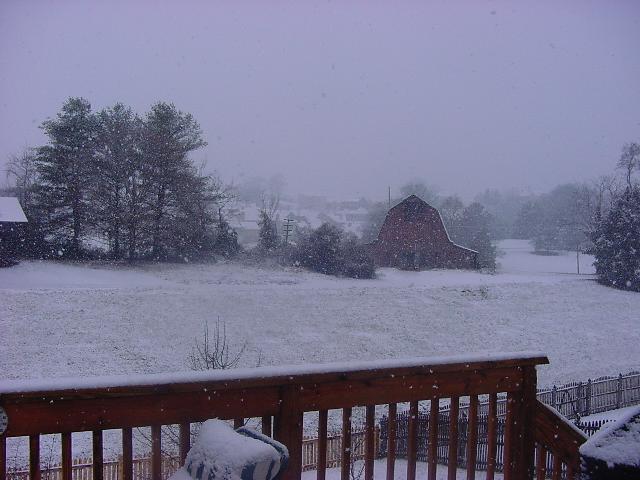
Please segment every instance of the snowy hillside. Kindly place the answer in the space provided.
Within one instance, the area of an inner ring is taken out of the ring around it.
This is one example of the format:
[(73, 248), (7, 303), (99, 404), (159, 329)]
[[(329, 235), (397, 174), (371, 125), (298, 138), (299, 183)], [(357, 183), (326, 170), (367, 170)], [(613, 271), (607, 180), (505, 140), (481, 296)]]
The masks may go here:
[[(575, 254), (540, 256), (532, 254), (527, 242), (510, 240), (501, 243), (500, 272), (494, 275), (463, 271), (406, 272), (382, 268), (375, 280), (340, 279), (296, 270), (269, 270), (235, 264), (191, 265), (158, 265), (119, 269), (47, 262), (25, 262), (14, 268), (0, 270), (0, 327), (4, 341), (0, 345), (4, 378), (163, 372), (186, 369), (194, 338), (200, 335), (207, 320), (212, 326), (218, 317), (226, 323), (232, 348), (248, 343), (241, 365), (254, 366), (261, 355), (263, 365), (294, 364), (357, 359), (361, 360), (483, 352), (538, 350), (548, 353), (552, 365), (540, 368), (540, 384), (577, 380), (640, 368), (640, 332), (637, 326), (640, 295), (599, 286), (590, 274), (575, 275)], [(583, 254), (581, 272), (592, 272), (591, 259)]]

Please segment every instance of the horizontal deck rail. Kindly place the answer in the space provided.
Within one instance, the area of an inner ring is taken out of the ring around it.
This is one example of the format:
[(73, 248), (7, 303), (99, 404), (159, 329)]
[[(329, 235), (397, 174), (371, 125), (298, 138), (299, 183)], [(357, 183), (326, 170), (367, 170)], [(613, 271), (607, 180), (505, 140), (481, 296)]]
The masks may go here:
[[(233, 419), (237, 425), (249, 418), (260, 419), (263, 431), (286, 444), (292, 457), (284, 479), (299, 479), (303, 468), (302, 448), (304, 414), (312, 411), (318, 417), (318, 480), (326, 479), (327, 419), (338, 414), (342, 416), (341, 480), (349, 480), (351, 460), (351, 429), (353, 408), (362, 406), (366, 411), (364, 451), (364, 480), (374, 480), (376, 407), (383, 410), (393, 425), (398, 403), (407, 403), (413, 419), (421, 409), (437, 417), (441, 402), (451, 404), (450, 418), (458, 418), (460, 399), (468, 402), (469, 431), (463, 444), (458, 443), (457, 422), (452, 421), (449, 430), (449, 458), (456, 459), (459, 447), (467, 449), (467, 479), (475, 479), (479, 399), (489, 398), (489, 453), (486, 477), (492, 479), (495, 471), (496, 401), (498, 394), (506, 394), (508, 399), (505, 423), (503, 459), (505, 480), (528, 478), (533, 474), (539, 409), (536, 399), (536, 365), (549, 363), (541, 354), (507, 354), (498, 356), (465, 356), (440, 359), (430, 358), (290, 367), (245, 369), (178, 374), (37, 381), (9, 381), (0, 383), (0, 405), (9, 417), (8, 428), (0, 437), (0, 478), (6, 477), (6, 444), (9, 437), (29, 437), (31, 479), (40, 479), (40, 435), (60, 434), (63, 479), (71, 479), (72, 433), (92, 431), (94, 478), (100, 480), (103, 462), (103, 430), (121, 429), (122, 479), (132, 479), (132, 428), (150, 426), (151, 478), (163, 479), (161, 428), (167, 425), (175, 425), (179, 442), (179, 458), (184, 459), (191, 443), (191, 424), (211, 418)], [(418, 454), (418, 421), (410, 421), (407, 443), (407, 480), (415, 480)], [(390, 437), (387, 453), (386, 476), (394, 479), (395, 448)], [(437, 453), (427, 452), (428, 479), (436, 478)], [(448, 466), (448, 478), (455, 478), (457, 465), (454, 459)], [(567, 446), (562, 459), (573, 458), (574, 446)], [(558, 442), (547, 442), (547, 450), (560, 449)], [(438, 433), (430, 429), (427, 435), (435, 439)]]

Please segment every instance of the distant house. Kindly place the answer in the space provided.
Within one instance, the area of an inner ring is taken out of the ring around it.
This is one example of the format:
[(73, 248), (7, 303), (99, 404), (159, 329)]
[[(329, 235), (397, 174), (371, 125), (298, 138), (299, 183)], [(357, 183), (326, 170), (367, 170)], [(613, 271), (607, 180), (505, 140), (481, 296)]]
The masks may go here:
[(450, 239), (438, 210), (414, 195), (413, 194), (389, 210), (377, 238), (370, 246), (375, 265), (382, 267), (395, 267), (405, 269), (452, 268), (457, 269), (476, 269), (478, 252), (455, 244)]
[(7, 266), (13, 264), (12, 258), (17, 254), (17, 247), (22, 237), (21, 232), (21, 226), (27, 223), (27, 219), (23, 211), (17, 198), (13, 197), (0, 197), (0, 266)]

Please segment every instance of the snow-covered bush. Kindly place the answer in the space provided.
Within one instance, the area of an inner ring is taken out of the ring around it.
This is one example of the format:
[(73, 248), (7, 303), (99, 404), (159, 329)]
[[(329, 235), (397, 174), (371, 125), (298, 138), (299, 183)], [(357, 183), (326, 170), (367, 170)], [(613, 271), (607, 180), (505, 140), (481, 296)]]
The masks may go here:
[(346, 236), (337, 226), (325, 223), (301, 239), (295, 255), (296, 261), (302, 266), (317, 272), (330, 275), (342, 275), (354, 278), (372, 278), (375, 274), (375, 268), (373, 262), (366, 249), (354, 236)]
[(265, 210), (261, 210), (260, 213), (259, 228), (260, 226), (258, 247), (264, 252), (271, 252), (279, 246), (279, 241), (276, 224), (271, 215)]
[(640, 188), (636, 187), (628, 188), (605, 218), (600, 223), (593, 235), (596, 272), (601, 283), (625, 290), (640, 291)]
[(220, 211), (219, 216), (219, 220), (215, 232), (215, 238), (213, 248), (214, 252), (227, 258), (232, 257), (239, 253), (240, 249), (237, 233), (229, 224)]
[(338, 227), (328, 223), (325, 223), (316, 229), (311, 231), (309, 235), (303, 238), (298, 247), (298, 261), (302, 266), (323, 274), (336, 275), (340, 273), (340, 246), (342, 233)]
[(375, 266), (373, 260), (365, 246), (355, 236), (351, 235), (343, 239), (340, 246), (340, 267), (342, 275), (353, 278), (360, 278), (365, 279), (375, 277)]

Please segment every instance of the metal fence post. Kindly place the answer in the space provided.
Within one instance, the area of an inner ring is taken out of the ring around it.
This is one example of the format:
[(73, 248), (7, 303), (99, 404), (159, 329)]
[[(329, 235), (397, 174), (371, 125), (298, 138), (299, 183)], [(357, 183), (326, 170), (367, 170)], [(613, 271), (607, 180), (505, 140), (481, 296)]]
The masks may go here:
[(586, 386), (585, 399), (585, 414), (590, 416), (591, 412), (591, 405), (592, 387), (592, 383), (591, 379), (588, 379)]
[(553, 408), (557, 410), (557, 387), (554, 385), (552, 389), (551, 396), (551, 403)]

